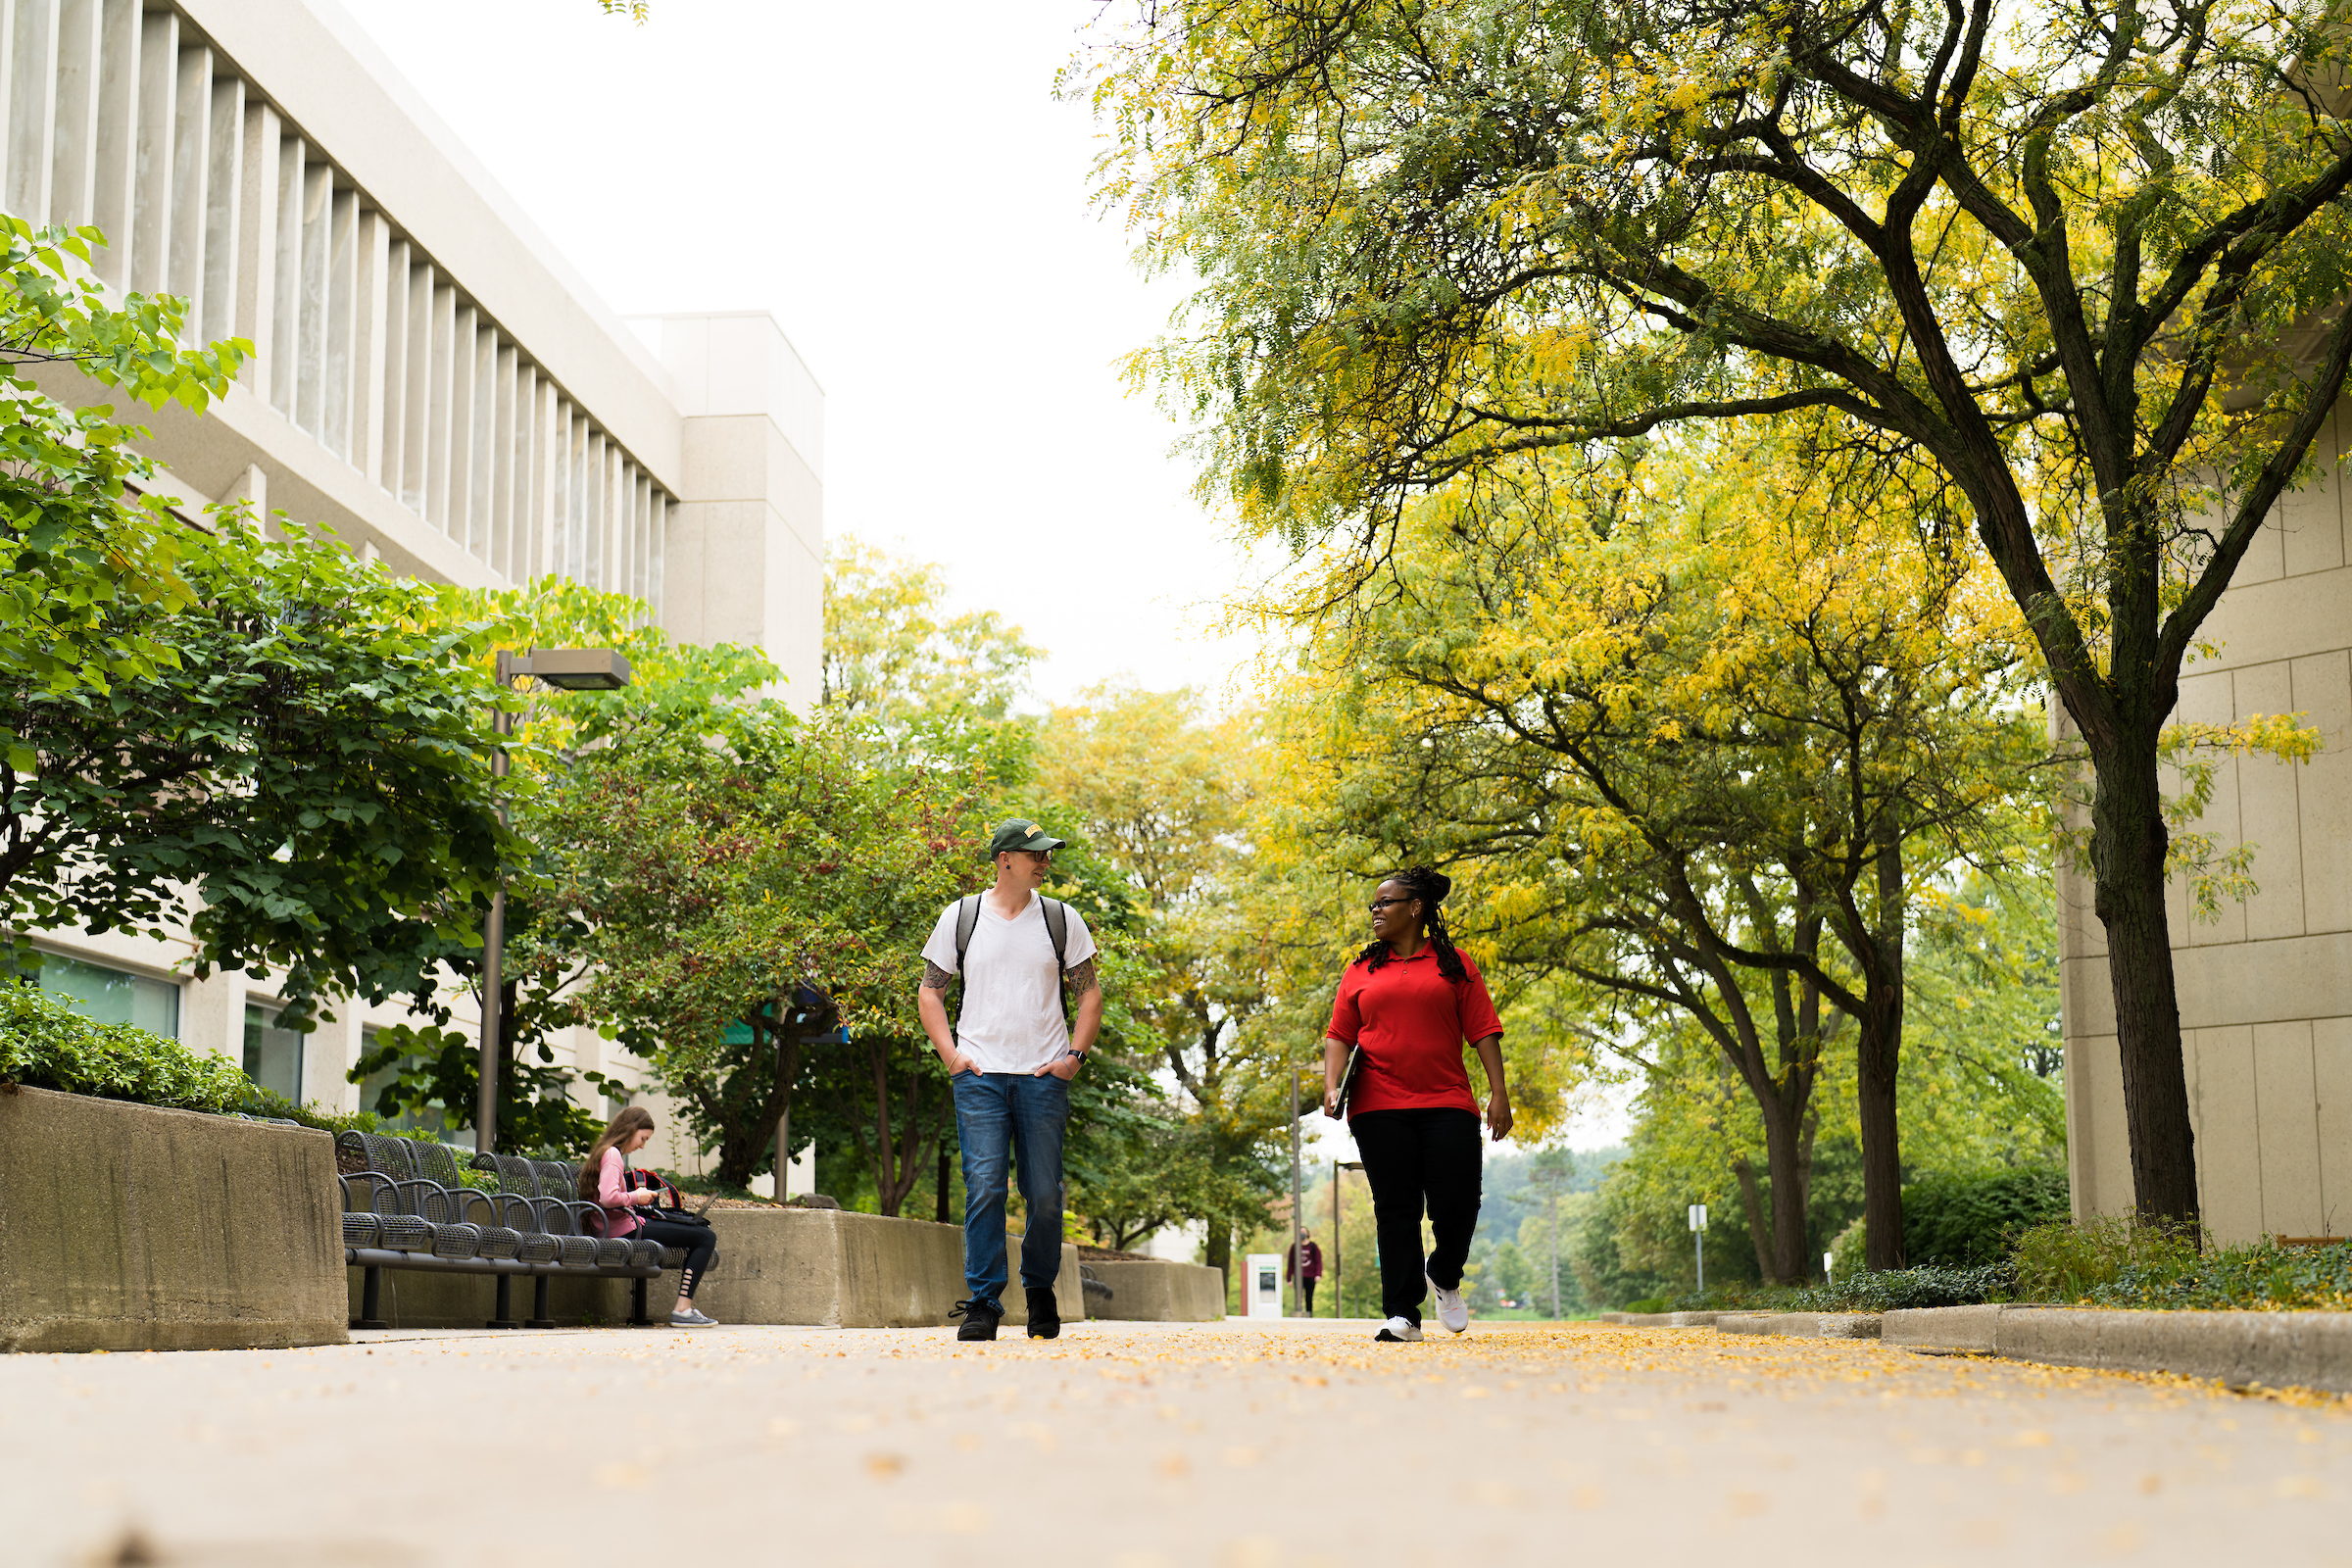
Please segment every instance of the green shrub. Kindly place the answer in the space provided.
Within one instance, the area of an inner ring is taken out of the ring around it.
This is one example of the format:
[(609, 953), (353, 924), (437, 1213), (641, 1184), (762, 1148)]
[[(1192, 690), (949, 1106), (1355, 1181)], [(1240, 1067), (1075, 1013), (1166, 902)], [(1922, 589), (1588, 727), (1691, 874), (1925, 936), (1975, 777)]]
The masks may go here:
[(2121, 1308), (2186, 1309), (2343, 1309), (2352, 1304), (2352, 1246), (2285, 1247), (2271, 1238), (2228, 1248), (2216, 1247), (2210, 1239), (2133, 1223), (2128, 1216), (2102, 1216), (2082, 1225), (2060, 1223), (2036, 1227), (2022, 1238), (2017, 1251), (2021, 1288), (2033, 1298)]
[(2167, 1229), (2137, 1226), (2127, 1216), (2100, 1216), (2081, 1225), (2062, 1220), (2032, 1227), (2019, 1238), (2015, 1251), (2021, 1290), (2029, 1300), (2082, 1301), (2111, 1285), (2129, 1268), (2144, 1279), (2165, 1279), (2177, 1275), (2194, 1263), (2200, 1250), (2197, 1240)]
[(2160, 1254), (2151, 1251), (2120, 1268), (2113, 1279), (2089, 1291), (2087, 1299), (2099, 1306), (2168, 1309), (2312, 1309), (2339, 1311), (2352, 1307), (2352, 1246), (2285, 1247), (2267, 1237), (2258, 1242), (2183, 1257), (2177, 1251)]
[(25, 1085), (168, 1107), (221, 1113), (242, 1109), (256, 1088), (235, 1063), (127, 1024), (99, 1024), (73, 1010), (58, 997), (24, 984), (0, 984), (0, 1075)]
[(2006, 1261), (1969, 1267), (1928, 1265), (1890, 1271), (1860, 1271), (1823, 1286), (1811, 1286), (1792, 1294), (1784, 1309), (1802, 1311), (1873, 1312), (1964, 1305), (2012, 1298), (2018, 1291), (2015, 1265)]
[(2068, 1216), (2070, 1203), (2066, 1172), (2058, 1166), (2029, 1166), (1969, 1173), (1946, 1173), (1924, 1177), (1903, 1189), (1903, 1252), (1909, 1265), (1979, 1266), (2007, 1259), (2023, 1232)]
[(1754, 1281), (1735, 1281), (1711, 1286), (1704, 1291), (1688, 1292), (1671, 1298), (1662, 1311), (1782, 1310), (1793, 1293), (1788, 1287), (1766, 1286)]
[(1675, 1309), (1666, 1297), (1654, 1297), (1629, 1301), (1621, 1310), (1625, 1312), (1641, 1314), (1660, 1313)]
[(170, 1108), (290, 1120), (328, 1132), (380, 1130), (377, 1118), (369, 1114), (333, 1112), (316, 1104), (299, 1105), (252, 1082), (235, 1062), (131, 1025), (98, 1023), (75, 1011), (59, 997), (24, 984), (0, 983), (0, 1079), (29, 1086)]

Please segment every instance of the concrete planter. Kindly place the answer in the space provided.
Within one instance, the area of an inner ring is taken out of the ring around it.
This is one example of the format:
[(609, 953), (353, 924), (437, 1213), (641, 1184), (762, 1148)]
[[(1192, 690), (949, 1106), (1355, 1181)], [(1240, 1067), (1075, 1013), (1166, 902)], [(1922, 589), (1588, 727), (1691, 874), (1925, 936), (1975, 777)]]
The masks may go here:
[[(864, 1328), (941, 1326), (963, 1291), (961, 1227), (843, 1210), (787, 1208), (711, 1210), (718, 1259), (697, 1295), (698, 1306), (723, 1323)], [(481, 1327), (494, 1312), (495, 1281), (484, 1276), (387, 1272), (381, 1305), (385, 1320), (400, 1328)], [(624, 1323), (631, 1313), (629, 1281), (556, 1279), (550, 1290), (551, 1316), (558, 1324)], [(1086, 1317), (1076, 1248), (1065, 1244), (1054, 1295), (1064, 1323)], [(679, 1285), (673, 1271), (647, 1283), (649, 1309), (658, 1322), (665, 1317)], [(1008, 1326), (1026, 1325), (1026, 1299), (1017, 1280), (1018, 1238), (1010, 1243), (1015, 1279), (1003, 1298)], [(352, 1311), (358, 1310), (360, 1270), (351, 1269), (348, 1289)], [(528, 1282), (514, 1287), (517, 1310), (528, 1303)]]
[(333, 1149), (328, 1134), (32, 1089), (0, 1097), (0, 1349), (53, 1351), (238, 1348), (346, 1343), (343, 1268)]
[(1100, 1319), (1121, 1321), (1215, 1322), (1224, 1319), (1226, 1295), (1222, 1271), (1206, 1266), (1160, 1260), (1098, 1260), (1085, 1265), (1114, 1292), (1109, 1301), (1094, 1303), (1094, 1315)]

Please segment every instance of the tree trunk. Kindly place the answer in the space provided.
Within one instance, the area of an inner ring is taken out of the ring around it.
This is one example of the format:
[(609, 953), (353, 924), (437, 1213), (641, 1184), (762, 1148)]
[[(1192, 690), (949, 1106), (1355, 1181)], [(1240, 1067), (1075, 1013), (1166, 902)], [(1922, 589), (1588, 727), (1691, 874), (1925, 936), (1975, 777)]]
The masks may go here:
[(1231, 1226), (1212, 1220), (1208, 1226), (1204, 1251), (1204, 1263), (1217, 1271), (1229, 1280), (1232, 1266), (1232, 1241)]
[(1773, 1264), (1770, 1283), (1798, 1284), (1808, 1277), (1807, 1159), (1799, 1125), (1801, 1114), (1778, 1102), (1762, 1105), (1770, 1195)]
[(1857, 1092), (1863, 1173), (1866, 1267), (1875, 1271), (1904, 1268), (1897, 1076), (1904, 1017), (1903, 899), (1900, 848), (1883, 842), (1878, 858), (1878, 930), (1870, 936), (1872, 966), (1865, 985), (1863, 1016), (1857, 1020)]
[[(1857, 1090), (1863, 1174), (1866, 1267), (1876, 1271), (1904, 1268), (1896, 1070), (1900, 1022), (1899, 1015), (1891, 1019), (1875, 1019), (1864, 1023), (1858, 1032)], [(1896, 1032), (1894, 1041), (1884, 1037), (1888, 1030)]]
[(2107, 757), (2094, 757), (2095, 776), (2091, 855), (2095, 879), (2095, 909), (2106, 929), (2136, 1214), (2140, 1222), (2174, 1225), (2193, 1236), (2199, 1217), (2194, 1131), (2189, 1115), (2179, 1006), (2166, 903), (2166, 861), (2169, 844), (2152, 737), (2143, 744), (2120, 743)]
[(1766, 1284), (1779, 1285), (1773, 1250), (1771, 1222), (1764, 1212), (1759, 1186), (1752, 1162), (1743, 1156), (1733, 1161), (1733, 1169), (1738, 1179), (1760, 1276)]

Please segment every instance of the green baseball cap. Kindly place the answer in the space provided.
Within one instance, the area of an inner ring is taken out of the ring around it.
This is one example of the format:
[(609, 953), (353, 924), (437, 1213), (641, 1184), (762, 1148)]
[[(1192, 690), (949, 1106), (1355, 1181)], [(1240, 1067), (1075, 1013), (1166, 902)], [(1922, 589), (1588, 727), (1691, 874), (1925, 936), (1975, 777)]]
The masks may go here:
[(1009, 852), (1048, 852), (1061, 847), (1068, 841), (1047, 834), (1034, 820), (1017, 818), (1001, 823), (993, 833), (987, 857), (993, 861), (996, 856)]

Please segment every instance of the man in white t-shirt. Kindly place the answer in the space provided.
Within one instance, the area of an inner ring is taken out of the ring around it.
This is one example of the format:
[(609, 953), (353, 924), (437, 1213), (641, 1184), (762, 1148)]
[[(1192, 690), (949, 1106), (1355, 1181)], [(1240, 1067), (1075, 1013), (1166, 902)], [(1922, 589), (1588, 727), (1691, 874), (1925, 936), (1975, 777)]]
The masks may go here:
[[(994, 1340), (1004, 1311), (1000, 1296), (1008, 1283), (1005, 1213), (1008, 1157), (1016, 1167), (1028, 1222), (1020, 1259), (1030, 1338), (1056, 1338), (1060, 1325), (1054, 1291), (1061, 1260), (1063, 1188), (1061, 1155), (1070, 1086), (1095, 1041), (1104, 1002), (1096, 975), (1096, 945), (1078, 912), (1037, 892), (1050, 872), (1052, 852), (1065, 843), (1025, 818), (1000, 824), (989, 845), (997, 881), (987, 893), (947, 906), (923, 950), (925, 970), (917, 1002), (922, 1022), (952, 1080), (965, 1186), (965, 1264), (968, 1298), (956, 1304), (959, 1341)], [(951, 1023), (946, 995), (960, 977), (962, 993), (958, 1016)], [(1064, 991), (1074, 1004), (1074, 1018), (1065, 1013)]]

